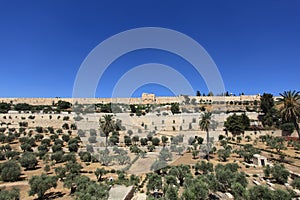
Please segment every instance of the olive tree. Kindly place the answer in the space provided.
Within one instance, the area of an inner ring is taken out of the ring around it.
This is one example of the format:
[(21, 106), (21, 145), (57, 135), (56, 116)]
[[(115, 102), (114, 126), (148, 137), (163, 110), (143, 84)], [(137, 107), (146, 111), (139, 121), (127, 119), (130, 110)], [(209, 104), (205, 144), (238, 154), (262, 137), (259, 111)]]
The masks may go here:
[(19, 200), (20, 198), (20, 193), (19, 189), (14, 188), (11, 190), (2, 190), (1, 188), (0, 193), (0, 200)]
[(30, 180), (29, 179), (30, 188), (29, 195), (32, 196), (36, 194), (37, 194), (38, 198), (43, 198), (47, 190), (48, 190), (53, 187), (54, 188), (56, 188), (57, 184), (57, 177), (55, 176), (49, 176), (45, 174), (40, 175), (42, 176), (32, 176)]
[(21, 174), (21, 169), (19, 165), (16, 161), (11, 161), (13, 160), (9, 161), (8, 161), (2, 164), (0, 169), (1, 173), (1, 178), (4, 182), (5, 181), (13, 182), (18, 180)]
[(38, 161), (34, 153), (30, 152), (24, 152), (22, 156), (19, 161), (22, 167), (25, 167), (27, 169), (34, 169), (38, 163)]

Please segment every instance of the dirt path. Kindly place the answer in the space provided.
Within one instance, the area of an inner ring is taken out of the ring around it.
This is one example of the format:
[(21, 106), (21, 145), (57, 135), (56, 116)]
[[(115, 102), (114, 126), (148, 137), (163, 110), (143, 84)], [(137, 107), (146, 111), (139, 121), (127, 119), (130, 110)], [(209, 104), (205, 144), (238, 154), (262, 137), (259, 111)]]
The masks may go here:
[(8, 187), (23, 186), (27, 186), (30, 184), (26, 181), (20, 181), (18, 182), (14, 182), (0, 183), (0, 187)]

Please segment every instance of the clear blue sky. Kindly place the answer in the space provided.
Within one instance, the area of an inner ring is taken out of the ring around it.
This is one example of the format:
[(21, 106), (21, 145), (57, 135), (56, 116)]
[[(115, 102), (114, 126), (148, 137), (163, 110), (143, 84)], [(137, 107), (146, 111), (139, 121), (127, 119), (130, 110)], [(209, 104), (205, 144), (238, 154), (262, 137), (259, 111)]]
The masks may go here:
[[(174, 0), (128, 1), (78, 1), (56, 0), (40, 1), (36, 0), (16, 1), (0, 0), (0, 65), (1, 69), (0, 88), (0, 97), (71, 97), (73, 86), (77, 71), (84, 59), (95, 46), (109, 37), (120, 32), (134, 28), (151, 26), (169, 28), (183, 33), (191, 37), (200, 43), (214, 60), (223, 78), (226, 89), (230, 92), (238, 94), (242, 92), (249, 94), (268, 92), (276, 95), (285, 90), (300, 90), (300, 0), (256, 0), (242, 1), (238, 0), (226, 1), (178, 1)], [(179, 70), (191, 83), (194, 89), (207, 93), (207, 89), (203, 81), (198, 79), (189, 68), (187, 63), (176, 56), (163, 51), (153, 50), (140, 50), (121, 57), (109, 68), (100, 83), (103, 89), (97, 91), (97, 96), (110, 97), (113, 86), (126, 70), (143, 63), (154, 62), (166, 64)], [(169, 89), (154, 85), (146, 85), (138, 89), (134, 95), (139, 95), (142, 91), (153, 92), (159, 95), (171, 95)]]

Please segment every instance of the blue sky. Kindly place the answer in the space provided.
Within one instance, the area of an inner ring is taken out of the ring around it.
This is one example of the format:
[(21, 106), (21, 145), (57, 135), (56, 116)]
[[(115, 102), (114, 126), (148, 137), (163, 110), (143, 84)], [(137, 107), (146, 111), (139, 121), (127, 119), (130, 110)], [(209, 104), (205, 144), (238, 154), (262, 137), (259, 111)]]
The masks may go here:
[[(204, 47), (216, 64), (222, 76), (227, 91), (238, 94), (242, 92), (249, 94), (268, 92), (276, 95), (285, 90), (299, 90), (300, 80), (300, 1), (260, 0), (242, 1), (238, 0), (224, 1), (181, 1), (171, 0), (159, 1), (154, 0), (148, 1), (68, 1), (64, 0), (34, 1), (13, 1), (0, 0), (0, 65), (1, 69), (0, 92), (0, 97), (71, 97), (76, 74), (81, 64), (90, 51), (107, 38), (125, 30), (142, 27), (162, 27), (172, 29), (183, 33), (191, 37)], [(202, 78), (196, 75), (189, 63), (168, 52), (148, 49), (129, 53), (116, 60), (107, 70), (99, 83), (96, 96), (110, 97), (115, 83), (128, 70), (137, 65), (152, 62), (166, 64), (179, 71), (189, 80), (194, 90), (199, 90), (207, 94), (207, 88)], [(140, 87), (133, 95), (138, 96), (143, 92), (153, 92), (159, 95), (172, 95), (168, 88), (153, 84)]]

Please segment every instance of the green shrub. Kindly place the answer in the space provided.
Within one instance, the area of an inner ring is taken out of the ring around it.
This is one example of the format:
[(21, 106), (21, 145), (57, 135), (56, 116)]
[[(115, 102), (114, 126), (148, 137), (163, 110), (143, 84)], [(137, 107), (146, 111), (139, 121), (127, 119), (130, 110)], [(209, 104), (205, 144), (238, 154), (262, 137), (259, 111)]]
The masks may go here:
[(21, 174), (21, 169), (19, 165), (16, 161), (7, 161), (1, 165), (1, 179), (4, 181), (8, 181), (13, 182), (18, 180)]

